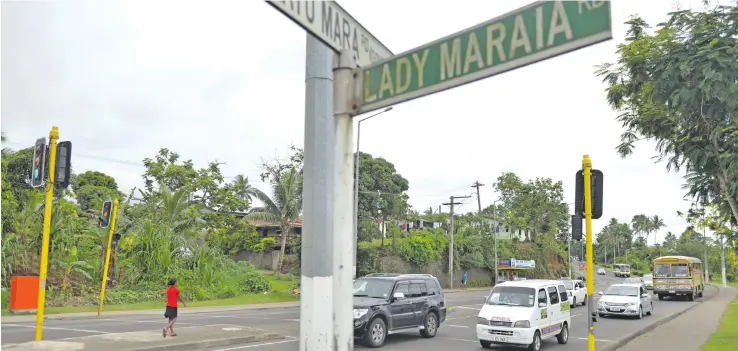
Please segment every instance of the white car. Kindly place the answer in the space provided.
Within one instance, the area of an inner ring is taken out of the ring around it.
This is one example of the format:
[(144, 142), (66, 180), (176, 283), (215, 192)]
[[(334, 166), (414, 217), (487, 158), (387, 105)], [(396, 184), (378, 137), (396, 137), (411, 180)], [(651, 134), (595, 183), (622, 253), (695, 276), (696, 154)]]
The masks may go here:
[(643, 318), (644, 314), (649, 315), (653, 314), (653, 303), (650, 295), (643, 284), (613, 284), (604, 291), (599, 293), (600, 296), (597, 307), (597, 312), (600, 317), (611, 316), (626, 316), (635, 317), (639, 319)]
[(604, 268), (600, 268), (597, 270), (597, 274), (600, 275), (606, 275), (606, 272)]
[(531, 279), (524, 281), (509, 281), (501, 283), (494, 287), (478, 315), (476, 330), (477, 337), (482, 347), (487, 348), (493, 345), (526, 346), (533, 351), (540, 351), (543, 339), (556, 338), (560, 344), (567, 344), (569, 335), (569, 328), (571, 324), (571, 311), (567, 299), (567, 293), (563, 281)]
[(562, 280), (567, 290), (571, 307), (574, 308), (580, 305), (585, 306), (587, 301), (587, 291), (583, 281), (581, 280)]

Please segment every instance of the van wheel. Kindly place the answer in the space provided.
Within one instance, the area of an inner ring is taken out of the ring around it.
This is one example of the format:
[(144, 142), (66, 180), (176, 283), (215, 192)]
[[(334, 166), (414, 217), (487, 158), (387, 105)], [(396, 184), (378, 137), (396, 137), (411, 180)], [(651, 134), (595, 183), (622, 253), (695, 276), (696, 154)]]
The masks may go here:
[(574, 308), (576, 308), (577, 304), (577, 302), (576, 297), (573, 297), (573, 302), (571, 307)]
[(568, 325), (565, 323), (563, 323), (562, 329), (560, 333), (557, 336), (557, 340), (559, 344), (566, 344), (568, 341), (569, 334), (568, 333)]
[(369, 327), (367, 331), (364, 335), (364, 342), (368, 347), (375, 348), (381, 347), (384, 343), (387, 335), (385, 322), (380, 318), (376, 318), (371, 321)]
[(648, 310), (647, 315), (651, 316), (653, 313), (653, 304), (651, 303), (649, 311)]
[(586, 306), (587, 302), (587, 294), (586, 296), (585, 294), (584, 299), (582, 303), (582, 306)]
[(490, 348), (492, 343), (489, 341), (484, 340), (480, 340), (480, 343), (483, 348)]
[(534, 335), (532, 343), (528, 346), (528, 350), (533, 351), (540, 351), (541, 345), (541, 336), (539, 331), (536, 331)]
[(420, 332), (421, 336), (425, 338), (432, 338), (436, 335), (438, 327), (438, 318), (434, 312), (429, 312), (426, 316), (423, 324), (424, 328)]
[(642, 319), (643, 317), (643, 310), (642, 306), (639, 306), (639, 310), (638, 312), (637, 319)]

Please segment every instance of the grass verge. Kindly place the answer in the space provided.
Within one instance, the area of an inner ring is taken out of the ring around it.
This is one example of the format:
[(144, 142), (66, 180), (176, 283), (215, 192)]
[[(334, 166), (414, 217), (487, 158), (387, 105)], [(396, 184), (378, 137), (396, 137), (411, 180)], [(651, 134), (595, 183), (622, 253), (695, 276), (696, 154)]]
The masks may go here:
[[(736, 350), (736, 344), (738, 340), (738, 297), (729, 303), (722, 317), (717, 331), (710, 336), (705, 344), (699, 349), (702, 351), (732, 351)], [(731, 283), (730, 285), (738, 289), (738, 283)]]
[[(273, 275), (264, 275), (271, 285), (274, 291), (266, 294), (252, 294), (223, 299), (187, 302), (187, 307), (205, 307), (224, 306), (256, 304), (296, 301), (300, 299), (291, 294), (290, 288), (297, 280), (292, 280), (278, 279)], [(132, 304), (118, 305), (104, 305), (104, 311), (126, 311), (133, 310), (162, 309), (163, 312), (165, 300), (160, 301), (151, 301)], [(76, 307), (47, 307), (44, 314), (78, 313), (89, 312), (97, 312), (97, 306), (80, 306)], [(2, 308), (2, 315), (23, 315), (10, 313), (6, 308)]]

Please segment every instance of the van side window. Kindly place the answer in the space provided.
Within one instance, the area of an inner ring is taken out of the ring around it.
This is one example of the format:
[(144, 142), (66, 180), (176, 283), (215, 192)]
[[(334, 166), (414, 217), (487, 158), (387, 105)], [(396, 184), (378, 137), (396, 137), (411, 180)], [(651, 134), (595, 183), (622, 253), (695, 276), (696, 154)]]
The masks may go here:
[(559, 285), (558, 288), (559, 293), (561, 301), (568, 301), (568, 294), (565, 286), (563, 285)]
[(547, 294), (545, 290), (544, 289), (540, 289), (538, 292), (538, 302), (540, 303), (542, 302), (547, 304), (548, 303)]
[(560, 302), (559, 297), (559, 295), (555, 287), (552, 286), (547, 288), (550, 301), (551, 304), (554, 305), (559, 303)]
[(427, 289), (427, 295), (430, 296), (438, 295), (439, 291), (437, 284), (434, 281), (430, 280), (425, 280), (425, 284)]

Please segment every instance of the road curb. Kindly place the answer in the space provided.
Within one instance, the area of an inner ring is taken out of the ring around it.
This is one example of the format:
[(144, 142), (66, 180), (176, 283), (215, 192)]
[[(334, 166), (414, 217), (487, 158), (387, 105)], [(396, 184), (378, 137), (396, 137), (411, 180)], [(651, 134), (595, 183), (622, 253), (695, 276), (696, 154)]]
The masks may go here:
[(452, 290), (444, 291), (444, 294), (454, 294), (459, 293), (470, 292), (487, 291), (492, 289), (492, 287), (486, 287), (482, 288), (470, 288), (463, 290), (455, 290), (457, 289)]
[[(660, 318), (654, 322), (637, 331), (606, 345), (603, 349), (606, 351), (615, 351), (624, 346), (629, 342), (639, 337), (678, 317), (692, 309), (698, 306), (705, 301), (714, 297), (714, 296), (707, 298), (703, 298), (695, 304), (683, 310)], [(714, 287), (719, 291), (714, 295), (716, 296), (720, 293), (721, 287), (713, 284), (707, 284)]]

